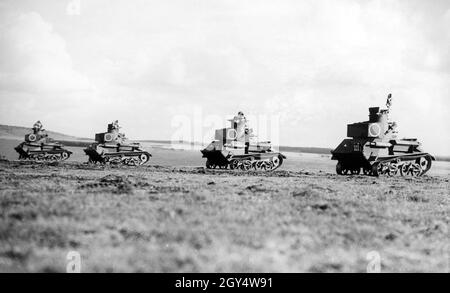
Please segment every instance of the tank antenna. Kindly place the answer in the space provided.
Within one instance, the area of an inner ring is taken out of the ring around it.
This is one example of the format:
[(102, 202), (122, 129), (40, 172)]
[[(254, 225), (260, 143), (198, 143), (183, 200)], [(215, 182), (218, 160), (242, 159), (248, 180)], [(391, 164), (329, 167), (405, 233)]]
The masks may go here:
[(387, 113), (391, 112), (390, 111), (390, 109), (392, 105), (392, 95), (393, 94), (389, 93), (387, 98), (386, 105), (387, 109)]

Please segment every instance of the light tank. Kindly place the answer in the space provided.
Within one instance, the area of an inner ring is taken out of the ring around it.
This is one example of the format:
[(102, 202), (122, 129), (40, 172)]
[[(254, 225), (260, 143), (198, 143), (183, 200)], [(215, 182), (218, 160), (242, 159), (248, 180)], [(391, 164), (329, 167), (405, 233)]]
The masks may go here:
[(87, 147), (84, 151), (89, 158), (89, 163), (94, 163), (122, 165), (136, 166), (145, 164), (151, 156), (149, 152), (142, 150), (139, 143), (128, 141), (124, 134), (119, 132), (118, 122), (116, 121), (108, 125), (107, 132), (97, 133), (95, 136), (95, 142)]
[(255, 141), (255, 136), (252, 129), (248, 128), (246, 119), (242, 112), (239, 112), (237, 116), (230, 120), (231, 124), (230, 128), (217, 129), (215, 132), (215, 139), (204, 149), (200, 151), (206, 159), (206, 168), (211, 169), (219, 168), (222, 169), (235, 169), (247, 171), (252, 170), (272, 171), (280, 167), (286, 157), (281, 153), (273, 151), (270, 141), (260, 142)]
[(24, 142), (23, 142), (14, 148), (19, 154), (19, 160), (44, 161), (63, 161), (68, 159), (72, 153), (72, 152), (64, 148), (62, 144), (51, 139), (45, 129), (42, 128), (42, 124), (38, 120), (32, 128), (32, 132), (25, 135)]
[(364, 175), (371, 175), (375, 176), (384, 175), (392, 176), (396, 175), (407, 176), (420, 176), (424, 174), (431, 168), (432, 162), (435, 158), (428, 153), (423, 151), (421, 147), (421, 143), (415, 138), (407, 138), (397, 139), (396, 123), (389, 121), (389, 114), (392, 101), (392, 97), (389, 93), (386, 105), (388, 109), (381, 109), (378, 107), (373, 107), (369, 108), (369, 120), (364, 122), (348, 124), (347, 129), (347, 136), (336, 149), (332, 151), (332, 160), (337, 160), (336, 171), (338, 175), (358, 174), (362, 171)]

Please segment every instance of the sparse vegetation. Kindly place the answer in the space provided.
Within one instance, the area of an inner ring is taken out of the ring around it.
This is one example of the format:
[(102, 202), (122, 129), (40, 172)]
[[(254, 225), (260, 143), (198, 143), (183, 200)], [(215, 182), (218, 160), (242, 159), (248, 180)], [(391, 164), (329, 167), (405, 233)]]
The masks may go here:
[(81, 253), (83, 272), (365, 272), (367, 264), (366, 256), (369, 251), (378, 251), (382, 258), (382, 270), (386, 272), (448, 272), (448, 230), (449, 220), (448, 177), (399, 178), (345, 177), (323, 172), (279, 171), (271, 173), (250, 173), (223, 171), (192, 167), (145, 166), (141, 168), (119, 168), (88, 165), (70, 162), (54, 166), (15, 162), (0, 162), (0, 272), (65, 272), (66, 256), (71, 249)]

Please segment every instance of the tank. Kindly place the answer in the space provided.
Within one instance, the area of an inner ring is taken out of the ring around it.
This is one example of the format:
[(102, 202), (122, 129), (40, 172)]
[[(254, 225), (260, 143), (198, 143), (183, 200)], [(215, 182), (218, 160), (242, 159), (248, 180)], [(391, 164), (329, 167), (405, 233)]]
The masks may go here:
[(425, 174), (431, 167), (432, 163), (435, 159), (432, 155), (422, 150), (421, 143), (415, 138), (409, 138), (397, 139), (397, 123), (389, 121), (389, 114), (392, 101), (392, 97), (389, 93), (386, 105), (388, 109), (380, 109), (380, 107), (373, 107), (369, 108), (369, 120), (364, 122), (348, 124), (347, 129), (347, 134), (348, 138), (344, 139), (338, 147), (332, 151), (332, 160), (337, 160), (336, 171), (338, 175), (357, 174), (364, 173), (362, 174), (375, 176), (384, 175), (393, 176), (397, 175), (404, 176), (420, 176)]
[(255, 170), (271, 171), (280, 167), (286, 157), (281, 153), (273, 151), (270, 141), (260, 142), (255, 141), (256, 137), (253, 133), (253, 130), (247, 127), (247, 121), (241, 112), (236, 117), (230, 120), (231, 124), (230, 128), (217, 129), (215, 132), (215, 139), (204, 149), (200, 151), (206, 159), (206, 168), (211, 169), (219, 168), (222, 169), (227, 169), (227, 168), (246, 171)]
[(119, 132), (119, 127), (116, 120), (116, 123), (108, 124), (107, 132), (97, 133), (95, 136), (95, 142), (87, 147), (84, 151), (89, 158), (88, 162), (93, 163), (122, 165), (135, 166), (142, 165), (149, 161), (151, 154), (144, 150), (142, 150), (139, 143), (128, 141), (124, 134)]
[(62, 144), (53, 140), (53, 139), (49, 137), (45, 129), (42, 129), (42, 124), (40, 127), (36, 127), (36, 123), (33, 128), (31, 133), (25, 135), (24, 142), (18, 145), (15, 149), (19, 154), (19, 160), (44, 161), (63, 161), (68, 159), (72, 153), (72, 152), (64, 148)]

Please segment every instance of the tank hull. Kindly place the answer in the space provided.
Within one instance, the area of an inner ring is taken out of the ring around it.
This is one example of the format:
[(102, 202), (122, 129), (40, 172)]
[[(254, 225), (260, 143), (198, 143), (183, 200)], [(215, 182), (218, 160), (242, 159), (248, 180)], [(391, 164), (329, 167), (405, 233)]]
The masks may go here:
[(110, 164), (119, 165), (137, 166), (142, 165), (149, 161), (151, 154), (148, 152), (141, 149), (139, 143), (130, 142), (126, 139), (124, 134), (119, 133), (118, 131), (113, 129), (113, 125), (109, 123), (107, 132), (99, 133), (95, 134), (95, 140), (96, 142), (87, 147), (84, 151), (89, 158), (88, 163)]
[(19, 156), (19, 160), (42, 161), (51, 161), (49, 162), (58, 161), (62, 161), (67, 160), (71, 156), (72, 152), (66, 149), (64, 149), (62, 145), (53, 143), (51, 144), (46, 144), (44, 143), (39, 145), (35, 144), (29, 144), (25, 142), (15, 147), (16, 152), (18, 152)]
[(415, 139), (392, 140), (386, 141), (378, 138), (366, 139), (350, 138), (352, 139), (345, 139), (336, 149), (332, 151), (332, 159), (338, 161), (336, 167), (336, 173), (340, 175), (354, 174), (354, 175), (362, 173), (366, 175), (371, 175), (376, 176), (383, 175), (387, 175), (391, 176), (398, 175), (404, 176), (408, 175), (415, 176), (422, 176), (430, 170), (432, 163), (435, 158), (427, 152), (423, 152), (420, 148), (420, 143)]
[(98, 145), (94, 144), (84, 149), (85, 154), (89, 156), (89, 163), (112, 164), (116, 165), (120, 165), (137, 166), (142, 165), (149, 161), (151, 155), (149, 152), (141, 150), (137, 145), (129, 146), (114, 146), (114, 147), (102, 145)]

